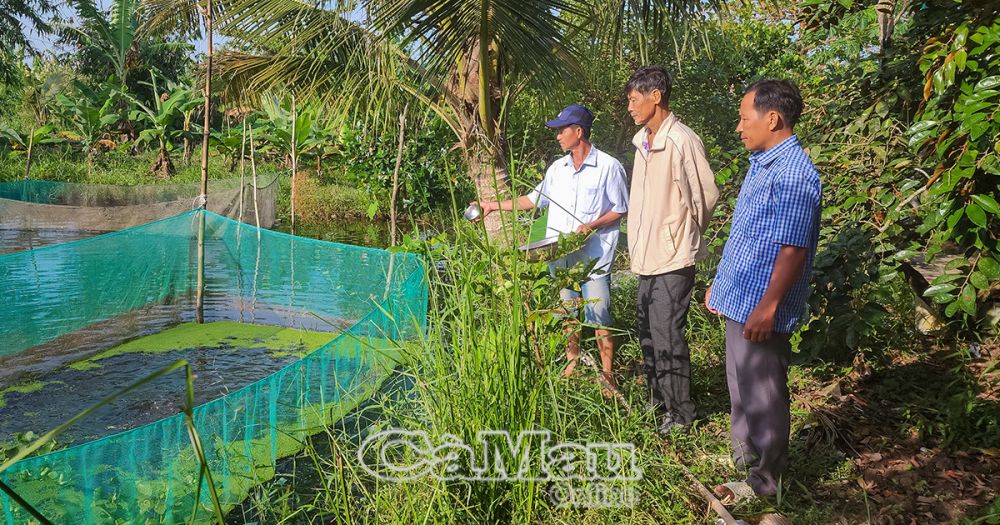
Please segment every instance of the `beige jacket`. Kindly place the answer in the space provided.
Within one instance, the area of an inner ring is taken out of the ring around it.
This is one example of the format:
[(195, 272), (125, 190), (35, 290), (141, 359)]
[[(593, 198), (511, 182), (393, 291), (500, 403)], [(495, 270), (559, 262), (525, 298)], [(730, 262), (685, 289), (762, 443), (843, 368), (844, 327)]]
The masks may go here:
[(636, 149), (627, 225), (627, 236), (632, 271), (640, 275), (656, 275), (691, 266), (708, 254), (702, 237), (719, 196), (714, 177), (706, 157), (703, 143), (698, 136), (672, 113), (659, 128), (648, 151), (645, 147), (648, 129), (644, 127), (632, 138)]

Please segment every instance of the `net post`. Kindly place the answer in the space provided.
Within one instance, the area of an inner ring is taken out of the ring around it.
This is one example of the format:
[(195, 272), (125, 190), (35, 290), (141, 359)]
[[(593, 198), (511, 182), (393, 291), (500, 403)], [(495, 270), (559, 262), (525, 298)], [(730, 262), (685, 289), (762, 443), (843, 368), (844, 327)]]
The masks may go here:
[(196, 321), (199, 325), (204, 323), (204, 258), (205, 211), (203, 207), (197, 211), (199, 217), (198, 222), (197, 253), (197, 280), (196, 303)]
[(52, 525), (52, 522), (49, 520), (29, 503), (25, 500), (4, 482), (0, 480), (0, 490), (32, 516), (35, 519), (44, 525)]

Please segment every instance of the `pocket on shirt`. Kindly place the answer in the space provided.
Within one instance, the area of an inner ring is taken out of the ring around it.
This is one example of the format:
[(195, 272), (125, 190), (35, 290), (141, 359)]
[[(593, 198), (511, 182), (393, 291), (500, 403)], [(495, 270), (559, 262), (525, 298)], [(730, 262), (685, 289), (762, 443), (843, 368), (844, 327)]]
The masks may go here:
[(677, 253), (679, 243), (680, 223), (665, 223), (661, 229), (661, 250), (666, 259), (665, 262), (669, 262)]
[(582, 188), (581, 194), (580, 211), (589, 214), (595, 214), (600, 212), (602, 201), (603, 203), (603, 193), (601, 188), (597, 187)]

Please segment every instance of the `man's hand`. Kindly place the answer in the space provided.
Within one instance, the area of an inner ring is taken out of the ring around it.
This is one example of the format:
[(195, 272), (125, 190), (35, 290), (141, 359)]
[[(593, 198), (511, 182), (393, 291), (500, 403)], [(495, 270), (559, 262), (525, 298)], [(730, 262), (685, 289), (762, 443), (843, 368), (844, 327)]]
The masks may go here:
[(491, 213), (500, 209), (498, 202), (490, 201), (474, 201), (469, 204), (478, 204), (482, 210), (482, 214), (480, 219), (484, 218)]
[(749, 341), (757, 343), (765, 341), (771, 337), (774, 328), (774, 324), (777, 306), (773, 306), (759, 303), (751, 313), (744, 325), (743, 337)]
[(721, 315), (721, 313), (710, 305), (710, 300), (712, 289), (710, 285), (706, 291), (704, 302), (705, 308), (711, 313), (715, 315)]
[(594, 229), (588, 224), (582, 224), (577, 228), (576, 233), (577, 233), (586, 235), (591, 233)]
[(762, 342), (770, 338), (774, 328), (774, 322), (778, 306), (786, 293), (792, 286), (803, 270), (808, 252), (806, 248), (788, 245), (783, 245), (780, 249), (776, 259), (768, 287), (763, 296), (749, 316), (744, 326), (744, 338), (753, 342)]

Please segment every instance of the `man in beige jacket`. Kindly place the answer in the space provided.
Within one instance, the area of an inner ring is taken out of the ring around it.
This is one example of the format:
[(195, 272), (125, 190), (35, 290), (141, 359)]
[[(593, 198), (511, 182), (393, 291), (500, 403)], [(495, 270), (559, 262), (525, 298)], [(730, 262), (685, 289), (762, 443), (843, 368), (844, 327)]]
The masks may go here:
[(636, 124), (643, 126), (633, 139), (636, 150), (630, 197), (627, 232), (632, 271), (638, 275), (638, 330), (651, 397), (651, 405), (657, 413), (658, 429), (665, 434), (674, 426), (687, 427), (695, 417), (695, 406), (690, 397), (690, 353), (685, 336), (686, 320), (695, 278), (695, 263), (707, 255), (707, 248), (702, 238), (719, 195), (701, 139), (671, 112), (668, 102), (672, 84), (669, 73), (661, 67), (642, 67), (633, 73), (626, 87), (629, 111)]

